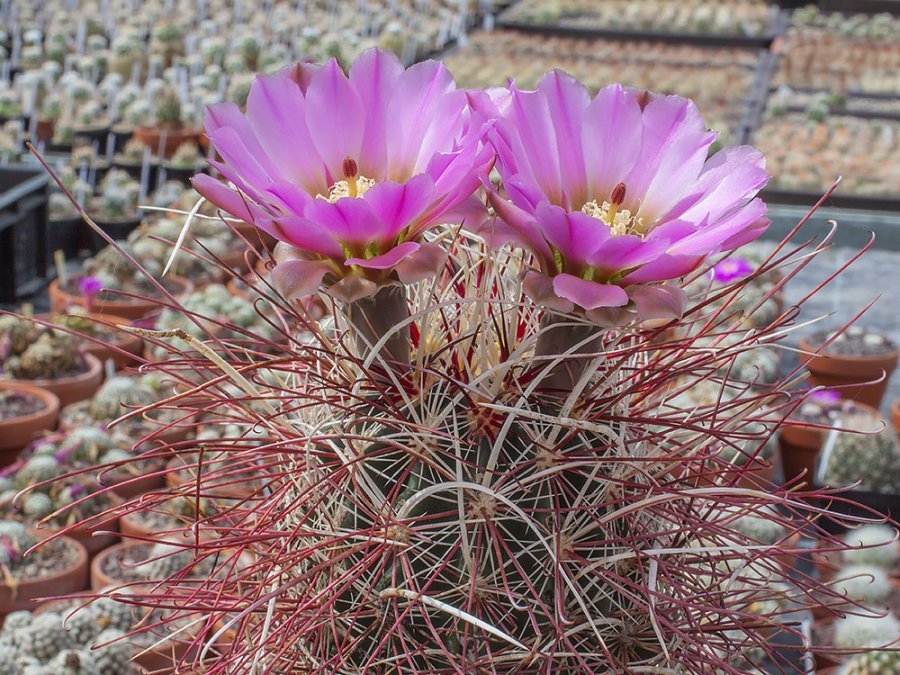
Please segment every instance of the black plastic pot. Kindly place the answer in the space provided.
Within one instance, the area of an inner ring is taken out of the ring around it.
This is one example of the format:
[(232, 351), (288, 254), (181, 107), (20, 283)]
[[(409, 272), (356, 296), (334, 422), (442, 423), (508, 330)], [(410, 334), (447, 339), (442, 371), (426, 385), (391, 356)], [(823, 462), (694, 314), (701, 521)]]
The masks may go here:
[(67, 258), (75, 258), (87, 242), (86, 224), (80, 216), (75, 216), (65, 218), (48, 220), (47, 238), (48, 242), (47, 246), (48, 254), (52, 256), (53, 252), (57, 250), (62, 250)]
[(818, 524), (830, 532), (837, 533), (844, 532), (845, 526), (840, 516), (851, 516), (857, 518), (877, 519), (883, 517), (900, 520), (900, 495), (878, 493), (859, 490), (848, 490), (841, 493), (834, 498), (819, 500), (821, 506), (837, 516), (837, 518), (822, 518)]
[(12, 167), (5, 167), (0, 170), (0, 302), (13, 303), (19, 297), (35, 292), (47, 281), (47, 220), (49, 175), (41, 169), (31, 169)]
[[(108, 221), (96, 218), (94, 220), (103, 230), (115, 240), (120, 241), (125, 240), (130, 232), (137, 228), (141, 223), (141, 218), (137, 216), (134, 217)], [(99, 235), (91, 229), (90, 233), (91, 249), (94, 254), (109, 244)]]

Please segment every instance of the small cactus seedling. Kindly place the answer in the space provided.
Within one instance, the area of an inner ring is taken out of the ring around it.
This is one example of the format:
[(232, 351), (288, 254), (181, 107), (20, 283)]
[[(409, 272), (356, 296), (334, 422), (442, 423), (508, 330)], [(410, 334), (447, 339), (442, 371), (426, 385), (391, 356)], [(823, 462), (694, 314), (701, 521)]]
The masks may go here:
[(851, 565), (843, 568), (837, 572), (838, 579), (833, 583), (833, 588), (839, 593), (848, 597), (850, 601), (861, 603), (867, 606), (881, 605), (887, 600), (892, 588), (889, 578), (884, 569), (870, 565)]
[(883, 524), (868, 524), (847, 532), (844, 539), (849, 548), (843, 551), (842, 559), (845, 563), (853, 565), (860, 564), (874, 565), (886, 569), (892, 569), (900, 560), (900, 543), (897, 539), (897, 532), (893, 527)]
[(884, 616), (864, 616), (850, 615), (835, 621), (834, 643), (836, 647), (847, 649), (876, 649), (891, 645), (900, 639), (900, 623), (891, 613)]
[(53, 379), (79, 372), (84, 366), (84, 360), (79, 350), (77, 340), (73, 335), (34, 324), (30, 320), (4, 315), (0, 320), (0, 360), (2, 371), (18, 379)]
[(182, 116), (181, 99), (177, 91), (174, 88), (168, 87), (161, 92), (156, 101), (155, 114), (157, 125), (162, 128), (175, 129), (182, 127)]
[(62, 649), (68, 648), (71, 644), (70, 637), (63, 626), (63, 618), (56, 612), (47, 612), (36, 616), (30, 624), (22, 629), (22, 633), (16, 640), (21, 654), (32, 656), (45, 663), (51, 659)]
[(900, 671), (900, 651), (892, 651), (876, 650), (854, 656), (839, 672), (839, 675), (897, 675)]
[(900, 494), (900, 449), (894, 431), (886, 427), (880, 418), (876, 418), (868, 413), (862, 412), (846, 415), (842, 421), (842, 427), (866, 433), (843, 432), (839, 433), (828, 457), (824, 472), (824, 484), (832, 486), (849, 486), (859, 481), (859, 490), (891, 494)]
[(24, 553), (36, 544), (36, 540), (24, 525), (18, 522), (9, 520), (0, 520), (0, 565), (8, 569), (14, 569), (21, 563)]

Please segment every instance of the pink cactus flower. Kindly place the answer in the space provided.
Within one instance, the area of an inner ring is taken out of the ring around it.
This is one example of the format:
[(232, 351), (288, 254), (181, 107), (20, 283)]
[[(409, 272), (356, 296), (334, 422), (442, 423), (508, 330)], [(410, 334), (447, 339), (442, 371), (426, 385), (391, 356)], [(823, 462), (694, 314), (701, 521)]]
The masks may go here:
[(538, 303), (563, 312), (579, 310), (602, 325), (619, 325), (637, 319), (678, 317), (685, 310), (686, 296), (677, 280), (698, 268), (709, 255), (732, 249), (756, 238), (768, 225), (765, 205), (755, 196), (768, 179), (761, 153), (747, 146), (729, 148), (707, 157), (716, 134), (707, 130), (695, 105), (685, 98), (652, 94), (611, 84), (592, 99), (584, 85), (564, 73), (549, 72), (535, 91), (522, 91), (510, 85), (507, 92), (473, 93), (473, 106), (501, 117), (487, 135), (497, 152), (497, 165), (508, 200), (492, 189), (489, 196), (497, 215), (477, 230), (492, 246), (512, 242), (534, 253), (538, 269), (525, 275), (525, 291)]
[(753, 271), (753, 267), (746, 259), (738, 257), (728, 257), (717, 264), (711, 269), (713, 281), (719, 284), (727, 285), (745, 278), (751, 275)]
[(229, 187), (204, 174), (193, 177), (194, 188), (228, 213), (266, 231), (280, 241), (273, 279), (286, 294), (295, 297), (313, 293), (324, 284), (334, 296), (349, 301), (372, 295), (383, 285), (412, 282), (433, 275), (443, 262), (443, 248), (423, 241), (423, 233), (438, 224), (482, 223), (486, 209), (472, 197), (493, 163), (493, 150), (482, 141), (489, 118), (470, 109), (465, 91), (457, 89), (451, 75), (441, 62), (427, 61), (406, 69), (389, 51), (369, 50), (358, 57), (346, 76), (334, 59), (322, 66), (301, 64), (271, 76), (258, 77), (250, 90), (246, 115), (230, 102), (209, 108), (204, 129), (223, 162), (211, 162), (232, 183)]

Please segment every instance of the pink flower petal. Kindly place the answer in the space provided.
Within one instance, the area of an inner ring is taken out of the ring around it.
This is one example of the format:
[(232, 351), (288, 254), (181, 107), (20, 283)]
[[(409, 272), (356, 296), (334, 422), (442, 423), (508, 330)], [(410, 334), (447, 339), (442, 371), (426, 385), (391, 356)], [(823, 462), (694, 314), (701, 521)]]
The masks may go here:
[(556, 145), (559, 149), (559, 167), (565, 203), (572, 208), (578, 208), (588, 200), (584, 161), (582, 153), (582, 122), (585, 112), (591, 100), (586, 87), (571, 76), (558, 70), (552, 70), (544, 76), (538, 88), (547, 98), (551, 118), (556, 138)]
[(410, 284), (434, 277), (442, 268), (446, 262), (447, 252), (444, 248), (435, 244), (427, 243), (421, 245), (417, 251), (398, 262), (394, 269), (400, 281), (405, 284)]
[(565, 261), (582, 264), (591, 259), (592, 255), (611, 237), (609, 225), (580, 212), (567, 212), (561, 207), (544, 203), (536, 209), (535, 215), (546, 240), (561, 253)]
[(302, 186), (304, 191), (311, 194), (327, 193), (329, 185), (324, 162), (318, 153), (305, 123), (305, 100), (299, 86), (292, 80), (286, 71), (275, 75), (257, 77), (251, 87), (247, 103), (247, 118), (262, 147), (271, 159), (283, 181), (297, 183)]
[(388, 121), (385, 102), (389, 100), (394, 89), (404, 70), (403, 65), (393, 53), (370, 48), (357, 57), (349, 70), (349, 80), (359, 95), (366, 112), (366, 119), (361, 154), (358, 160), (360, 174), (378, 181), (386, 180), (387, 164), (387, 146), (386, 142)]
[(318, 291), (322, 284), (324, 277), (333, 270), (328, 264), (320, 261), (298, 260), (287, 260), (276, 265), (271, 272), (271, 278), (274, 285), (285, 298), (290, 299), (299, 298), (310, 295)]
[(327, 288), (327, 292), (338, 300), (347, 303), (353, 302), (376, 294), (380, 287), (373, 282), (358, 275), (354, 274), (349, 274)]
[(354, 265), (368, 269), (374, 269), (381, 270), (390, 269), (397, 265), (400, 261), (416, 252), (421, 246), (415, 242), (405, 242), (392, 248), (385, 253), (371, 258), (350, 258), (345, 261), (345, 266), (349, 266)]
[(315, 222), (331, 233), (336, 240), (351, 246), (355, 245), (364, 247), (373, 241), (380, 241), (385, 230), (385, 225), (367, 202), (363, 199), (346, 197), (332, 203), (322, 199), (311, 200), (304, 211), (304, 215), (307, 219)]
[[(391, 98), (387, 103), (387, 179), (402, 182), (414, 174), (422, 172), (434, 153), (452, 150), (452, 141), (462, 131), (462, 114), (467, 104), (465, 92), (456, 90), (452, 76), (443, 64), (435, 61), (427, 61), (415, 65), (406, 70), (398, 79)], [(424, 159), (424, 164), (419, 165), (420, 156)]]
[[(345, 158), (350, 157), (358, 162), (360, 157), (366, 120), (366, 111), (361, 97), (345, 76), (336, 60), (332, 59), (313, 74), (306, 95), (305, 120), (314, 145), (329, 171), (328, 183), (343, 179), (342, 167)], [(296, 121), (302, 125), (302, 118)]]
[(622, 235), (610, 238), (588, 257), (588, 262), (595, 267), (613, 272), (630, 269), (647, 263), (666, 252), (667, 242), (663, 240), (643, 240), (633, 235)]
[(228, 187), (216, 179), (206, 174), (198, 174), (191, 179), (191, 184), (198, 193), (230, 215), (251, 224), (269, 216), (253, 203), (249, 201), (233, 189)]
[(584, 280), (569, 274), (558, 274), (553, 279), (553, 289), (557, 295), (572, 302), (576, 305), (587, 310), (595, 309), (599, 307), (616, 307), (626, 305), (628, 301), (628, 295), (620, 286), (601, 284), (596, 282)]
[(631, 286), (627, 288), (628, 296), (637, 309), (638, 316), (641, 320), (654, 319), (668, 319), (681, 317), (687, 304), (687, 296), (683, 289), (677, 286), (665, 284), (666, 285), (643, 285)]
[(640, 267), (624, 277), (620, 282), (624, 285), (662, 281), (680, 278), (697, 268), (703, 257), (695, 256), (682, 256), (662, 255)]
[(658, 96), (649, 102), (642, 112), (642, 130), (641, 151), (628, 178), (624, 181), (628, 189), (627, 203), (640, 205), (640, 215), (653, 222), (668, 211), (688, 193), (700, 174), (707, 157), (709, 147), (715, 139), (715, 134), (708, 132), (697, 108), (690, 100), (675, 96)]
[(768, 182), (769, 176), (765, 168), (765, 159), (757, 149), (749, 146), (741, 146), (722, 149), (708, 159), (694, 188), (704, 196), (680, 216), (685, 219), (699, 220), (706, 217), (713, 224), (728, 214), (737, 206), (745, 204)]
[(641, 119), (642, 112), (634, 94), (624, 91), (621, 85), (615, 84), (602, 88), (586, 110), (583, 125), (582, 150), (585, 163), (585, 179), (588, 186), (588, 200), (607, 201), (616, 185), (626, 179), (633, 167), (641, 147), (642, 124)]
[(562, 178), (560, 168), (560, 155), (565, 151), (557, 146), (556, 134), (548, 100), (544, 92), (512, 90), (512, 102), (509, 119), (499, 120), (496, 126), (498, 130), (513, 128), (514, 133), (523, 152), (531, 159), (530, 166), (535, 181), (542, 191), (553, 204), (564, 205)]
[(299, 216), (287, 216), (266, 221), (260, 221), (258, 225), (280, 241), (285, 242), (305, 251), (320, 255), (339, 259), (343, 257), (343, 250), (332, 233), (315, 221)]
[(537, 272), (528, 271), (523, 280), (523, 291), (538, 305), (560, 313), (571, 313), (575, 307), (573, 302), (558, 295), (554, 290), (553, 279)]
[(388, 182), (376, 184), (364, 194), (364, 199), (385, 225), (385, 229), (382, 235), (385, 239), (393, 240), (405, 229), (422, 217), (435, 199), (434, 183), (428, 175), (420, 174), (413, 177), (403, 184)]

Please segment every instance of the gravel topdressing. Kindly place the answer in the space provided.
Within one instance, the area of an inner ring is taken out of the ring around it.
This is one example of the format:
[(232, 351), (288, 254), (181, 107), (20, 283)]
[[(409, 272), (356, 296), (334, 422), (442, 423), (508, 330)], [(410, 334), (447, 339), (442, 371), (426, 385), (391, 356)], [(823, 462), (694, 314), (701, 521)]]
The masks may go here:
[(78, 549), (60, 537), (44, 544), (22, 560), (21, 562), (10, 569), (11, 576), (18, 580), (32, 580), (58, 573), (70, 568), (78, 558)]
[[(889, 354), (897, 350), (897, 346), (892, 341), (882, 334), (868, 331), (858, 326), (851, 326), (831, 342), (824, 351), (824, 353), (845, 356), (881, 356)], [(830, 331), (821, 331), (809, 336), (809, 343), (816, 348), (822, 345), (835, 333)]]
[(44, 402), (40, 398), (17, 392), (0, 394), (0, 420), (8, 420), (28, 416), (38, 412), (46, 407)]

